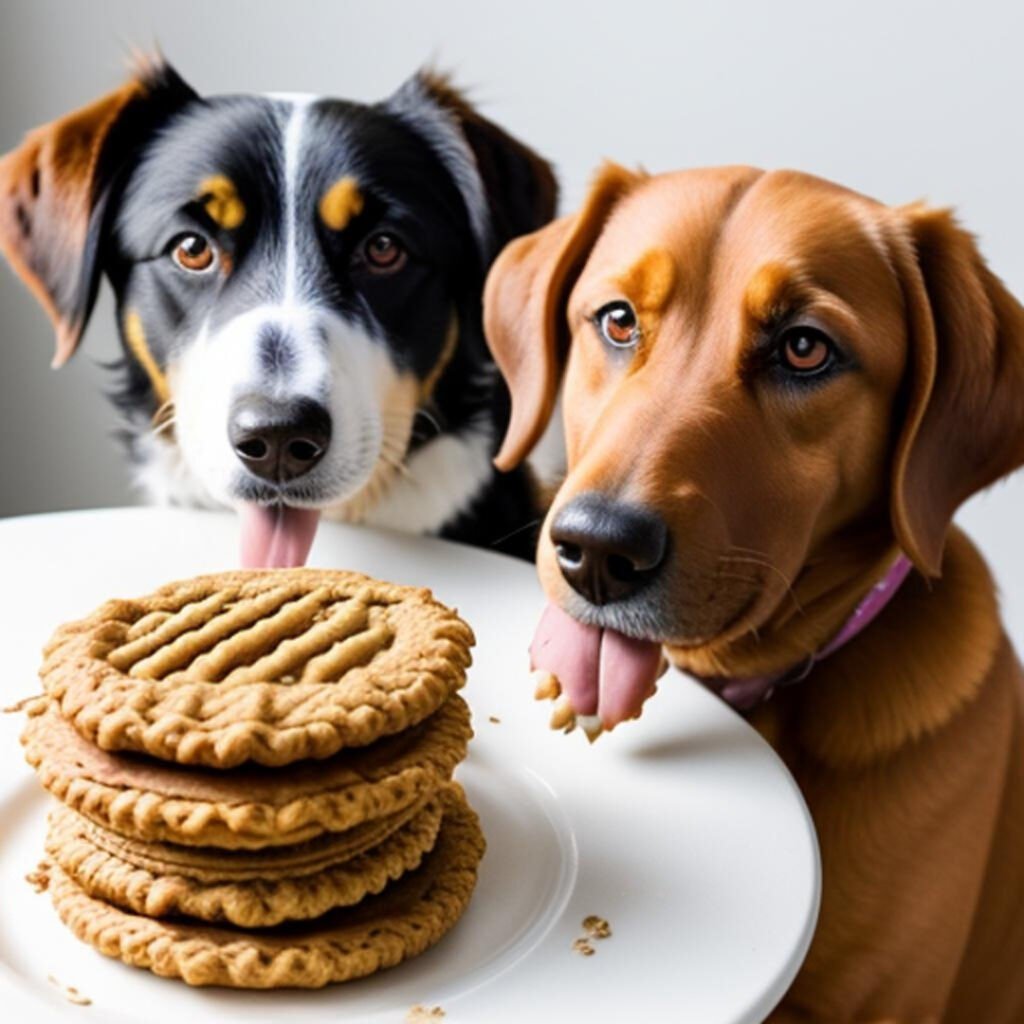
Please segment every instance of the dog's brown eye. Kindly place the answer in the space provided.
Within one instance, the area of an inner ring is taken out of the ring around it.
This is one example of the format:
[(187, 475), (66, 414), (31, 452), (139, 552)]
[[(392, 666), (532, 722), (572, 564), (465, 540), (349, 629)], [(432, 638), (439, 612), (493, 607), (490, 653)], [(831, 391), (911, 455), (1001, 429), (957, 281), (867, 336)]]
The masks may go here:
[(808, 327), (794, 327), (784, 332), (780, 340), (779, 349), (780, 359), (786, 368), (796, 373), (807, 374), (821, 371), (833, 361), (834, 348), (829, 338), (822, 331)]
[(176, 244), (172, 254), (175, 263), (183, 269), (192, 272), (203, 272), (210, 269), (214, 265), (215, 257), (213, 249), (207, 239), (197, 234), (188, 234), (181, 237)]
[(599, 331), (608, 343), (619, 348), (632, 347), (638, 341), (640, 332), (636, 314), (628, 302), (617, 301), (608, 304), (599, 309), (595, 318)]
[(371, 270), (376, 272), (387, 273), (396, 271), (404, 264), (407, 252), (395, 236), (386, 232), (381, 232), (370, 237), (364, 245), (364, 251), (367, 264)]

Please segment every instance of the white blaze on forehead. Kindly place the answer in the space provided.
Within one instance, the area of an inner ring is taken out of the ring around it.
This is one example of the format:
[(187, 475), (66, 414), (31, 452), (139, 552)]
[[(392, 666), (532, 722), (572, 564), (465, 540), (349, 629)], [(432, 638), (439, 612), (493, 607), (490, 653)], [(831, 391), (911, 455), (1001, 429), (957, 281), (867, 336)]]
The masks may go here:
[(286, 305), (291, 305), (301, 298), (298, 293), (298, 188), (305, 126), (309, 107), (315, 101), (313, 97), (301, 96), (290, 100), (291, 108), (285, 123), (283, 141), (285, 192), (283, 222), (285, 242), (284, 276), (282, 302)]
[(317, 94), (308, 92), (294, 91), (275, 91), (262, 94), (267, 98), (274, 101), (295, 104), (309, 104), (314, 102), (321, 97)]

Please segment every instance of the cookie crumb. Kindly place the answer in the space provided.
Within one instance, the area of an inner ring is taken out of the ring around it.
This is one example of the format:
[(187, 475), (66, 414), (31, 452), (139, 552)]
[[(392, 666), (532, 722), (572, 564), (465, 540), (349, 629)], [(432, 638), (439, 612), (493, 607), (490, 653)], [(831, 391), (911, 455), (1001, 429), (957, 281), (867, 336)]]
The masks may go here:
[(558, 699), (554, 704), (549, 724), (550, 728), (554, 730), (560, 730), (566, 733), (572, 732), (576, 726), (576, 715), (568, 698), (563, 696)]
[(83, 1006), (92, 1006), (92, 999), (84, 995), (74, 986), (65, 986), (51, 974), (47, 976), (48, 983), (61, 990), (67, 1000), (74, 1005)]
[(593, 744), (604, 733), (603, 723), (598, 715), (577, 715), (576, 718), (577, 723), (582, 729), (589, 743)]
[(92, 1005), (92, 1000), (88, 997), (82, 994), (74, 986), (68, 986), (65, 990), (65, 995), (69, 1002), (75, 1005), (84, 1006), (88, 1006)]
[(584, 956), (589, 956), (593, 955), (595, 951), (587, 938), (577, 938), (572, 945), (572, 950)]
[(39, 695), (34, 695), (23, 698), (12, 704), (2, 708), (3, 714), (15, 714), (20, 713), (29, 709), (31, 705), (40, 700)]
[(445, 1016), (445, 1012), (440, 1006), (428, 1007), (416, 1003), (406, 1014), (406, 1024), (430, 1024), (430, 1022), (442, 1020)]
[(488, 721), (493, 724), (500, 724), (501, 720), (498, 716), (490, 715)]
[(25, 881), (32, 886), (36, 893), (40, 893), (45, 892), (48, 888), (50, 880), (50, 876), (49, 871), (50, 865), (48, 861), (42, 860), (34, 870), (25, 875)]
[(582, 927), (589, 937), (595, 939), (604, 939), (610, 937), (612, 933), (610, 925), (608, 921), (597, 915), (590, 915), (582, 920)]
[(531, 673), (535, 684), (534, 700), (553, 700), (561, 694), (561, 687), (555, 676), (550, 673), (539, 670)]

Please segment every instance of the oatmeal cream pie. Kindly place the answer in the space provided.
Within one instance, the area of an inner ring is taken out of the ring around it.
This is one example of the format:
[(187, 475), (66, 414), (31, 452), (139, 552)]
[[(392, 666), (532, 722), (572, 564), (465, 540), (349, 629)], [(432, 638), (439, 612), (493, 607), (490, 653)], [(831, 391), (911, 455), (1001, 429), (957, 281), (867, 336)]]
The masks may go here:
[(354, 906), (335, 909), (315, 919), (254, 930), (196, 922), (185, 918), (152, 918), (128, 911), (89, 895), (58, 863), (50, 866), (49, 889), (57, 913), (75, 935), (104, 954), (164, 976), (181, 978), (191, 985), (219, 985), (246, 988), (317, 987), (365, 976), (422, 953), (452, 928), (470, 902), (485, 845), (478, 821), (456, 785), (443, 791), (443, 816), (435, 845), (416, 868)]
[(322, 758), (407, 730), (435, 713), (464, 683), (474, 636), (467, 624), (426, 590), (378, 581), (354, 572), (313, 569), (239, 571), (203, 576), (167, 585), (140, 599), (108, 601), (87, 618), (59, 627), (45, 650), (41, 676), (46, 693), (83, 737), (106, 751), (134, 751), (189, 765), (229, 768), (248, 762), (277, 767), (308, 758)]
[(43, 697), (27, 708), (29, 716), (21, 737), (26, 757), (45, 787), (65, 805), (103, 828), (135, 840), (236, 849), (255, 849), (306, 842), (325, 832), (342, 832), (393, 816), (433, 795), (448, 782), (457, 764), (464, 758), (472, 732), (468, 705), (457, 694), (420, 724), (361, 748), (341, 751), (327, 760), (295, 763), (282, 770), (249, 764), (232, 770), (186, 767), (132, 754), (109, 753), (88, 742), (61, 716), (54, 702)]
[(439, 793), (399, 814), (341, 833), (329, 833), (303, 844), (256, 851), (227, 851), (130, 840), (103, 829), (60, 804), (51, 811), (46, 844), (47, 855), (88, 895), (148, 917), (185, 916), (208, 922), (222, 922), (246, 928), (266, 928), (286, 921), (316, 918), (338, 907), (354, 905), (417, 867), (436, 842), (442, 814), (443, 794)]

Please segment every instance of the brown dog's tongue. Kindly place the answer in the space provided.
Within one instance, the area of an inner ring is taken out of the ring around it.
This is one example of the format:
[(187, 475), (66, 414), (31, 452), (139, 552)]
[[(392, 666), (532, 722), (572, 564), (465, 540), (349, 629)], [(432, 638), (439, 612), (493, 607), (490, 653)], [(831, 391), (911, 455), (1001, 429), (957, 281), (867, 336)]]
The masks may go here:
[(532, 668), (549, 672), (557, 678), (576, 715), (597, 715), (606, 729), (638, 715), (644, 702), (654, 691), (660, 665), (661, 645), (656, 642), (632, 639), (614, 631), (581, 624), (552, 603), (548, 604), (541, 618), (530, 649)]
[(318, 510), (293, 508), (280, 505), (262, 506), (252, 503), (244, 503), (239, 510), (241, 525), (241, 560), (243, 568), (266, 568), (303, 566), (306, 561), (315, 536), (320, 514)]

